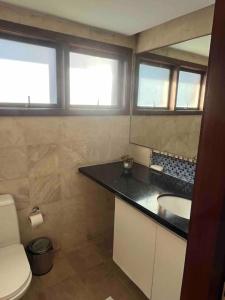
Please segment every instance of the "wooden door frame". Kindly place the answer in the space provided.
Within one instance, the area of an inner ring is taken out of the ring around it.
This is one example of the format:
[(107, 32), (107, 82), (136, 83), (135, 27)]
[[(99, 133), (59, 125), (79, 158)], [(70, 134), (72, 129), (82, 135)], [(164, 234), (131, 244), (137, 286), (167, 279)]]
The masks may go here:
[(221, 300), (225, 271), (225, 0), (216, 0), (215, 12), (212, 36), (205, 104), (202, 123), (198, 156), (196, 178), (188, 239), (187, 250), (183, 281), (181, 296), (181, 300)]

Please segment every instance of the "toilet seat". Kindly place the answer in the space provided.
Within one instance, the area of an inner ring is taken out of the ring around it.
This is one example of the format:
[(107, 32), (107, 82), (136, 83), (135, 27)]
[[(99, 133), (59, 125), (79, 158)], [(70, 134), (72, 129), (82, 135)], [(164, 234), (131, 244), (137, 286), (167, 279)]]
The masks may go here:
[(8, 300), (19, 299), (24, 294), (30, 283), (32, 278), (30, 266), (23, 246), (22, 244), (16, 244), (1, 248), (0, 249), (0, 291), (0, 300)]

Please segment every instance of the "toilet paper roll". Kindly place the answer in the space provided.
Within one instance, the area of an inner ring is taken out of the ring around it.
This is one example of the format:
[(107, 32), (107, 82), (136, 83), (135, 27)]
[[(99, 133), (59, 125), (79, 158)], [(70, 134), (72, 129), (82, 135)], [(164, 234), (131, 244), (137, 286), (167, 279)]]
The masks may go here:
[(43, 224), (44, 220), (43, 219), (43, 215), (40, 213), (36, 214), (34, 214), (29, 216), (29, 218), (28, 218), (32, 228), (34, 228), (42, 224)]

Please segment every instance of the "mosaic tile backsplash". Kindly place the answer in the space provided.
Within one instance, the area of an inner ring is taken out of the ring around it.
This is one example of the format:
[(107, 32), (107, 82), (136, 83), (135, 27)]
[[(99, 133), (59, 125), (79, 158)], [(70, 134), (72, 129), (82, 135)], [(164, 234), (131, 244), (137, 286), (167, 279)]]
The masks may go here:
[(185, 160), (168, 155), (156, 152), (153, 151), (151, 160), (151, 164), (163, 166), (164, 169), (163, 172), (171, 176), (181, 179), (185, 181), (193, 184), (194, 182), (196, 167), (196, 163), (191, 161)]

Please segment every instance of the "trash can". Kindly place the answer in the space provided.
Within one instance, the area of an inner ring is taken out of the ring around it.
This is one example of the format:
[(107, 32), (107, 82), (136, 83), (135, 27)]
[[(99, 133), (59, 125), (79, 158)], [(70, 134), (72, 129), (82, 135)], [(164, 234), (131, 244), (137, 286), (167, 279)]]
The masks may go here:
[(26, 247), (28, 257), (33, 275), (41, 276), (47, 273), (52, 269), (53, 265), (54, 252), (52, 243), (50, 239), (46, 237), (41, 237), (33, 240), (28, 244), (27, 249)]

